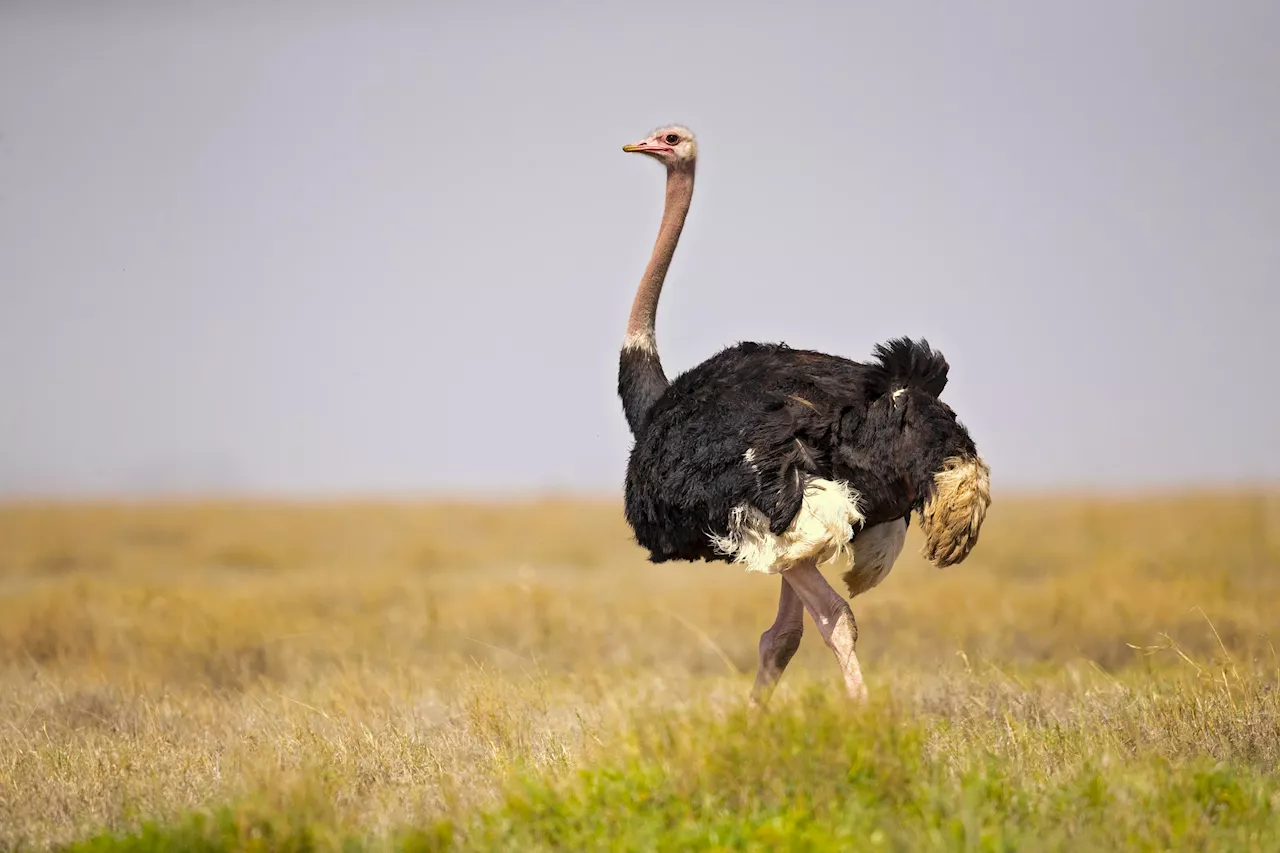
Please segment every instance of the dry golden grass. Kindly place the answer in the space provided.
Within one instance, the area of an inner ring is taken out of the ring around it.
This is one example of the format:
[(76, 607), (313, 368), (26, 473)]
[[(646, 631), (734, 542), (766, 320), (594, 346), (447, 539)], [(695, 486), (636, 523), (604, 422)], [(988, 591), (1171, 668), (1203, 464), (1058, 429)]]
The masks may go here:
[[(648, 564), (612, 502), (548, 501), (516, 505), (358, 505), (12, 506), (0, 508), (0, 847), (47, 846), (231, 801), (305, 812), (317, 826), (378, 835), (493, 805), (511, 773), (559, 774), (642, 741), (645, 720), (739, 706), (749, 690), (759, 634), (772, 620), (778, 583), (720, 564)], [(918, 530), (888, 581), (853, 602), (861, 633), (859, 650), (871, 691), (952, 723), (931, 736), (936, 756), (962, 755), (963, 745), (1012, 756), (1021, 728), (1049, 721), (1106, 729), (1134, 749), (1173, 756), (1198, 754), (1275, 761), (1275, 658), (1269, 637), (1280, 619), (1280, 495), (1242, 494), (1132, 499), (1002, 499), (993, 507), (981, 543), (966, 563), (939, 573), (917, 558)], [(783, 705), (813, 683), (838, 688), (838, 670), (812, 631), (774, 700)], [(1225, 708), (1217, 731), (1159, 708), (1172, 701), (1164, 670), (1188, 680), (1184, 700)], [(1043, 743), (1025, 762), (1062, 761)]]

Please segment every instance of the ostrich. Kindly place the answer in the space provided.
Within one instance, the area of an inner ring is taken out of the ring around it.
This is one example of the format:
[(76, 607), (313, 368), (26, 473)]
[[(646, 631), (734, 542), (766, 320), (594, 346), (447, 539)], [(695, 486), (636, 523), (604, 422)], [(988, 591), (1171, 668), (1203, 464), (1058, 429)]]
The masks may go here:
[(881, 583), (901, 552), (913, 509), (919, 514), (926, 558), (940, 568), (962, 562), (975, 545), (990, 501), (989, 469), (950, 407), (938, 399), (947, 382), (948, 362), (924, 340), (896, 339), (876, 346), (874, 361), (866, 363), (778, 344), (744, 342), (727, 348), (670, 381), (665, 374), (656, 347), (655, 320), (661, 290), (692, 201), (697, 150), (694, 134), (683, 126), (664, 126), (622, 150), (645, 154), (667, 167), (665, 205), (655, 246), (634, 298), (619, 361), (618, 393), (634, 440), (625, 479), (625, 515), (639, 545), (648, 550), (650, 561), (725, 561), (757, 573), (782, 575), (776, 620), (760, 637), (758, 674), (749, 699), (756, 707), (765, 704), (801, 641), (806, 609), (840, 665), (849, 697), (863, 700), (867, 693), (855, 651), (858, 632), (849, 603), (825, 580), (819, 566), (851, 556), (844, 579), (850, 599)]

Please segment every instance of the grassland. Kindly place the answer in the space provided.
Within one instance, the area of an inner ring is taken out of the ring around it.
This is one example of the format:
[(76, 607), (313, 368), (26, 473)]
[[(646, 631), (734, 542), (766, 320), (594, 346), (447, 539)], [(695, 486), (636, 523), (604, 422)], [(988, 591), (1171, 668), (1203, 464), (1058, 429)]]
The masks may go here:
[(1280, 495), (1240, 494), (1127, 499), (1001, 499), (993, 508), (980, 546), (965, 564), (940, 572), (917, 559), (918, 533), (885, 584), (853, 602), (872, 704), (853, 710), (839, 696), (836, 666), (812, 629), (766, 713), (745, 708), (760, 633), (773, 617), (777, 582), (720, 565), (649, 565), (630, 540), (615, 503), (556, 501), (500, 505), (357, 505), (11, 506), (0, 508), (0, 848), (163, 849), (856, 849), (917, 850), (1280, 849), (1280, 664), (1269, 636), (1280, 623)]

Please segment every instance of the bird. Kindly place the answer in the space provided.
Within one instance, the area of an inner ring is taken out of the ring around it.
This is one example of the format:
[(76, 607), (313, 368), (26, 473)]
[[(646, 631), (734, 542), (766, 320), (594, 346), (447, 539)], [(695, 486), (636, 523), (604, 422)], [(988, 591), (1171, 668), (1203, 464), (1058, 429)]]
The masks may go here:
[(763, 708), (801, 642), (806, 610), (839, 664), (848, 698), (865, 702), (868, 693), (856, 652), (858, 630), (849, 602), (827, 582), (820, 567), (846, 560), (843, 578), (850, 600), (881, 583), (902, 551), (913, 511), (920, 517), (923, 556), (939, 568), (960, 564), (975, 547), (991, 501), (990, 469), (952, 408), (940, 399), (948, 379), (949, 363), (926, 339), (897, 338), (875, 345), (872, 360), (859, 361), (779, 343), (737, 342), (669, 381), (657, 351), (656, 316), (660, 295), (692, 202), (698, 151), (695, 135), (684, 125), (666, 125), (622, 149), (658, 160), (666, 169), (665, 201), (656, 241), (632, 301), (619, 361), (617, 390), (633, 441), (625, 470), (624, 513), (637, 544), (648, 551), (649, 561), (726, 562), (754, 573), (781, 576), (777, 615), (759, 639), (759, 668), (748, 701)]

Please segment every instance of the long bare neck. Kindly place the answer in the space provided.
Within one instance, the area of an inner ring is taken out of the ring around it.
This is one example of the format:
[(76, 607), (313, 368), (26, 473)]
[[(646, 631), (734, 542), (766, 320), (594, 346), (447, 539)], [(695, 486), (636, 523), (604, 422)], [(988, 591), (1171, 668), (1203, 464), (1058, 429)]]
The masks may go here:
[(670, 170), (667, 177), (664, 212), (653, 251), (634, 298), (627, 326), (625, 344), (626, 348), (647, 348), (656, 351), (655, 325), (657, 308), (664, 282), (678, 243), (691, 202), (694, 184), (694, 173), (691, 165), (687, 170)]
[(618, 390), (632, 434), (638, 437), (646, 426), (649, 410), (670, 384), (663, 370), (657, 349), (655, 329), (657, 308), (665, 278), (676, 249), (691, 202), (694, 184), (693, 164), (684, 169), (672, 169), (668, 171), (664, 212), (653, 251), (633, 301), (620, 358)]
[(631, 306), (631, 316), (627, 320), (627, 336), (622, 345), (622, 354), (618, 363), (618, 390), (632, 435), (639, 437), (649, 419), (649, 411), (670, 385), (658, 354), (658, 340), (653, 331), (658, 318), (658, 299), (662, 294), (662, 286), (676, 249), (694, 193), (694, 167), (690, 164), (686, 169), (672, 169), (667, 171), (667, 201), (662, 210), (662, 223), (658, 228), (658, 237)]

